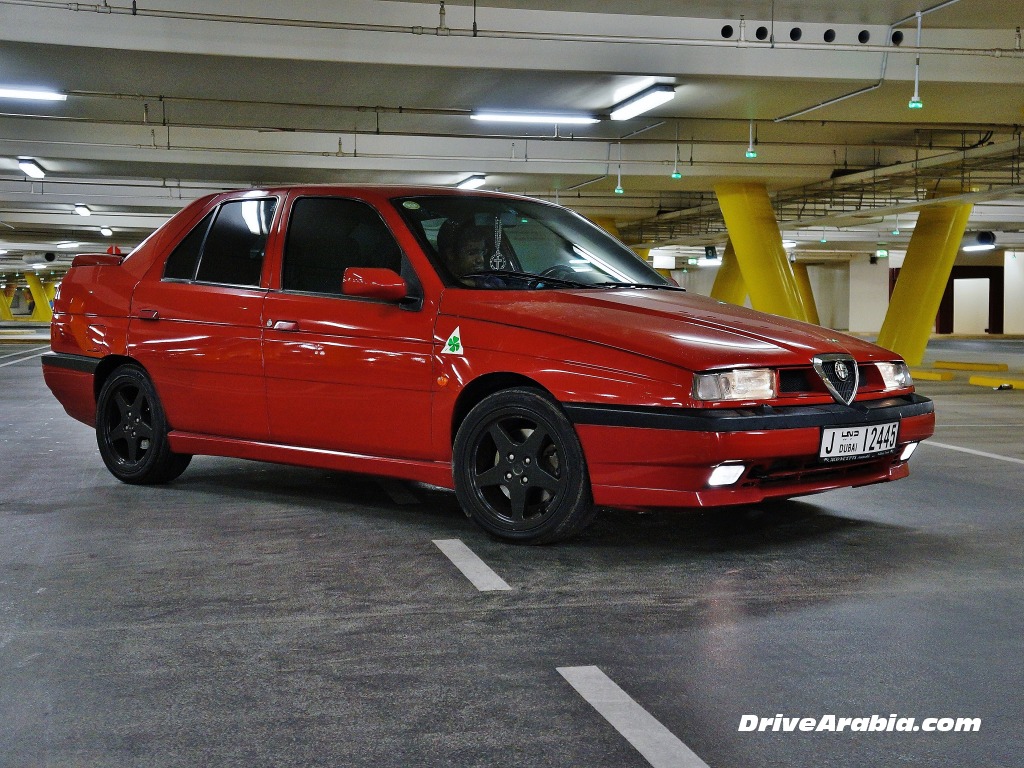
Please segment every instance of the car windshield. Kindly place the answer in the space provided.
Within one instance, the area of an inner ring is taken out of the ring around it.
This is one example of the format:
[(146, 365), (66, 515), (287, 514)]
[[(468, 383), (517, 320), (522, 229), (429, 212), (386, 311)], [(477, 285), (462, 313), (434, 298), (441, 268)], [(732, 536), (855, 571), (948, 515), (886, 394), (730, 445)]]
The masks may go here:
[(408, 197), (395, 200), (398, 209), (451, 284), (486, 289), (587, 288), (594, 287), (668, 288), (674, 286), (645, 263), (636, 254), (595, 225), (565, 208), (536, 201), (465, 195)]

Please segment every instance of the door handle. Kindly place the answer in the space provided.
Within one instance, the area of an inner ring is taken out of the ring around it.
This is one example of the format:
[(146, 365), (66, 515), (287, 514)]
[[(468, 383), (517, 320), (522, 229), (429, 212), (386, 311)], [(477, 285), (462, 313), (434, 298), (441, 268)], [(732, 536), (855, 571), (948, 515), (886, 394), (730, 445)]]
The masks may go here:
[(157, 310), (149, 309), (141, 309), (139, 312), (139, 318), (143, 320), (150, 320), (150, 321), (159, 319), (159, 313)]
[(284, 331), (299, 331), (299, 323), (296, 321), (282, 321), (275, 321), (273, 325), (273, 330)]

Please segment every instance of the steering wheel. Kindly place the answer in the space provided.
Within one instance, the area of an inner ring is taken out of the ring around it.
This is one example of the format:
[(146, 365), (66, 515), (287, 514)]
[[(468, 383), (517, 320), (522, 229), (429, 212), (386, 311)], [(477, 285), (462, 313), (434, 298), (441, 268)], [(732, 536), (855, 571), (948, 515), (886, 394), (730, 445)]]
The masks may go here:
[(556, 279), (576, 281), (578, 279), (573, 269), (567, 265), (563, 264), (556, 264), (541, 271), (538, 276)]

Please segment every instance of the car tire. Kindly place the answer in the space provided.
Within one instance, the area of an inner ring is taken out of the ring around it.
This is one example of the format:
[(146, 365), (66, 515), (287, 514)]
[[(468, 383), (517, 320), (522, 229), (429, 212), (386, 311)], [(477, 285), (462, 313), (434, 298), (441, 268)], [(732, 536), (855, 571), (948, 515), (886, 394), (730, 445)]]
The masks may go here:
[(579, 533), (592, 521), (595, 513), (585, 458), (575, 431), (557, 403), (540, 391), (527, 388), (514, 388), (491, 394), (472, 408), (457, 432), (453, 454), (453, 477), (458, 500), (464, 510), (481, 528), (498, 538), (519, 543), (542, 544), (566, 539)]
[(135, 365), (123, 365), (112, 372), (101, 388), (97, 402), (96, 423), (97, 443), (104, 462), (110, 472), (121, 481), (131, 484), (157, 484), (169, 482), (182, 474), (191, 460), (191, 455), (171, 452), (168, 439), (168, 425), (156, 391), (146, 373)]

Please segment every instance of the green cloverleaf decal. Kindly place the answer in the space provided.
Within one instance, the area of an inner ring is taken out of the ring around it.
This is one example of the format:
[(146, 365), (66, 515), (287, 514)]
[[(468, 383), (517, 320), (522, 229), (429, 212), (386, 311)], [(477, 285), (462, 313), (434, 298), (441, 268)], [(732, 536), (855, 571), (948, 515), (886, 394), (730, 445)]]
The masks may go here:
[(461, 339), (461, 332), (459, 327), (456, 327), (445, 341), (442, 350), (442, 354), (448, 354), (461, 356), (464, 354), (464, 350)]

